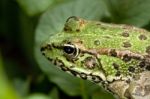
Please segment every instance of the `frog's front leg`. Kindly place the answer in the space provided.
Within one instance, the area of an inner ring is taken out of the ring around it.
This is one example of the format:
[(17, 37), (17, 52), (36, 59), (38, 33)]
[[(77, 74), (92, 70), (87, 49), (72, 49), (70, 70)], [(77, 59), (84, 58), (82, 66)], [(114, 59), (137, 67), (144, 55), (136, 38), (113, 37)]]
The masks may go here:
[(150, 77), (150, 72), (148, 71), (143, 71), (145, 72), (141, 73), (140, 74), (135, 76), (135, 78), (133, 78), (130, 82), (124, 81), (115, 81), (109, 84), (108, 89), (119, 96), (119, 99), (150, 99), (150, 79), (149, 75)]
[(132, 98), (130, 99), (150, 99), (150, 76), (149, 78), (150, 74), (150, 71), (145, 71), (136, 76), (135, 77), (130, 83), (130, 85), (127, 91), (128, 95)]
[(115, 81), (111, 83), (110, 83), (108, 87), (108, 90), (117, 95), (118, 95), (117, 98), (119, 96), (120, 99), (130, 99), (126, 97), (125, 94), (126, 90), (129, 88), (129, 84), (125, 81)]

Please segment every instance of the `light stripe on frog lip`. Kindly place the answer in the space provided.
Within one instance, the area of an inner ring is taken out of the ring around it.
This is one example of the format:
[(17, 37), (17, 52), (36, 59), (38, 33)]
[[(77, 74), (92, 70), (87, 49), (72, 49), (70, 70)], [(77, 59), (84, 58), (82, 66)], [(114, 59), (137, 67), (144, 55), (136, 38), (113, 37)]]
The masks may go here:
[(99, 83), (104, 82), (102, 78), (101, 80), (101, 77), (97, 75), (91, 74), (93, 73), (88, 74), (87, 72), (87, 74), (82, 72), (78, 72), (74, 70), (68, 68), (69, 70), (68, 69), (69, 73), (70, 73), (77, 77), (81, 78), (85, 80), (87, 79), (96, 83)]

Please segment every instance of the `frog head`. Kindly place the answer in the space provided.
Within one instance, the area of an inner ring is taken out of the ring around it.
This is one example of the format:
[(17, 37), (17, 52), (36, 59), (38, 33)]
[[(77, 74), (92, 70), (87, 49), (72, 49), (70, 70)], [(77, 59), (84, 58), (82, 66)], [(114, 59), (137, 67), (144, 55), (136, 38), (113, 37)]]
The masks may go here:
[(63, 31), (52, 36), (42, 45), (41, 50), (42, 54), (50, 61), (55, 65), (65, 71), (83, 79), (87, 79), (94, 82), (99, 83), (102, 81), (104, 81), (106, 79), (102, 70), (101, 67), (100, 61), (96, 54), (94, 52), (89, 52), (90, 48), (93, 43), (92, 37), (93, 38), (97, 36), (95, 35), (90, 35), (90, 32), (92, 32), (92, 31), (88, 32), (90, 28), (89, 27), (94, 28), (95, 27), (93, 24), (93, 27), (89, 23), (84, 20), (74, 16), (69, 18), (68, 18), (65, 24)]

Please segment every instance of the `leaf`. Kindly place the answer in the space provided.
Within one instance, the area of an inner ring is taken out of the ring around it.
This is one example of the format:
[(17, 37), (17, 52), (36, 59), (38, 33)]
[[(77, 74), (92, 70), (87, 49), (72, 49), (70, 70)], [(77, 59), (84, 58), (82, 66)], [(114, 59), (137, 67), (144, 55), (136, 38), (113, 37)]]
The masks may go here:
[(130, 24), (141, 27), (147, 25), (149, 23), (150, 19), (150, 0), (106, 0), (107, 2), (108, 7), (111, 14), (111, 18), (113, 22), (120, 23)]
[(24, 80), (17, 78), (14, 80), (14, 84), (17, 91), (18, 94), (19, 92), (19, 95), (24, 96), (25, 96), (29, 93), (30, 81), (29, 79), (25, 80)]
[(33, 16), (38, 14), (46, 10), (54, 1), (55, 0), (17, 0), (17, 1), (20, 5), (26, 12), (29, 16)]
[(92, 95), (92, 99), (115, 99), (113, 95), (109, 93), (99, 89), (95, 91)]
[(1, 87), (0, 94), (0, 99), (20, 99), (20, 97), (19, 96), (10, 83), (4, 71), (3, 66), (1, 54), (0, 52), (0, 89)]
[(100, 87), (94, 84), (87, 81), (79, 80), (81, 79), (72, 76), (60, 70), (50, 63), (49, 62), (45, 57), (41, 55), (40, 48), (41, 43), (46, 40), (48, 36), (58, 32), (62, 30), (64, 24), (67, 18), (71, 16), (79, 16), (88, 19), (99, 19), (107, 13), (107, 10), (105, 4), (100, 0), (95, 0), (93, 3), (93, 0), (73, 0), (73, 1), (62, 4), (52, 9), (50, 9), (41, 17), (40, 21), (36, 30), (36, 34), (35, 41), (36, 39), (35, 48), (35, 56), (38, 62), (40, 67), (48, 76), (50, 80), (51, 81), (55, 83), (65, 92), (70, 95), (81, 95), (85, 94), (88, 95), (92, 93), (92, 91)]
[(33, 94), (32, 94), (26, 98), (23, 99), (52, 99), (52, 98), (44, 94), (39, 93), (35, 93)]
[(51, 92), (50, 93), (50, 97), (52, 97), (52, 99), (60, 99), (59, 96), (57, 88), (53, 88)]

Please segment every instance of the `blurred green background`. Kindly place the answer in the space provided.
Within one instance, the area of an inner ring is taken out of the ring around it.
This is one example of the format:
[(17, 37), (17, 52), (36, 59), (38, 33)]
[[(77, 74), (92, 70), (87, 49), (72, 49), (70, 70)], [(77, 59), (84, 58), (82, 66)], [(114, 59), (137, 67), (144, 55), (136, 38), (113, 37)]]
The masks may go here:
[(0, 89), (0, 99), (114, 99), (113, 95), (107, 92), (100, 87), (91, 82), (82, 80), (65, 73), (54, 66), (45, 59), (41, 54), (39, 50), (41, 43), (47, 39), (47, 37), (62, 30), (64, 24), (66, 19), (70, 16), (78, 16), (86, 19), (93, 20), (101, 21), (109, 23), (124, 24), (128, 24), (143, 28), (150, 30), (150, 0), (0, 0)]

